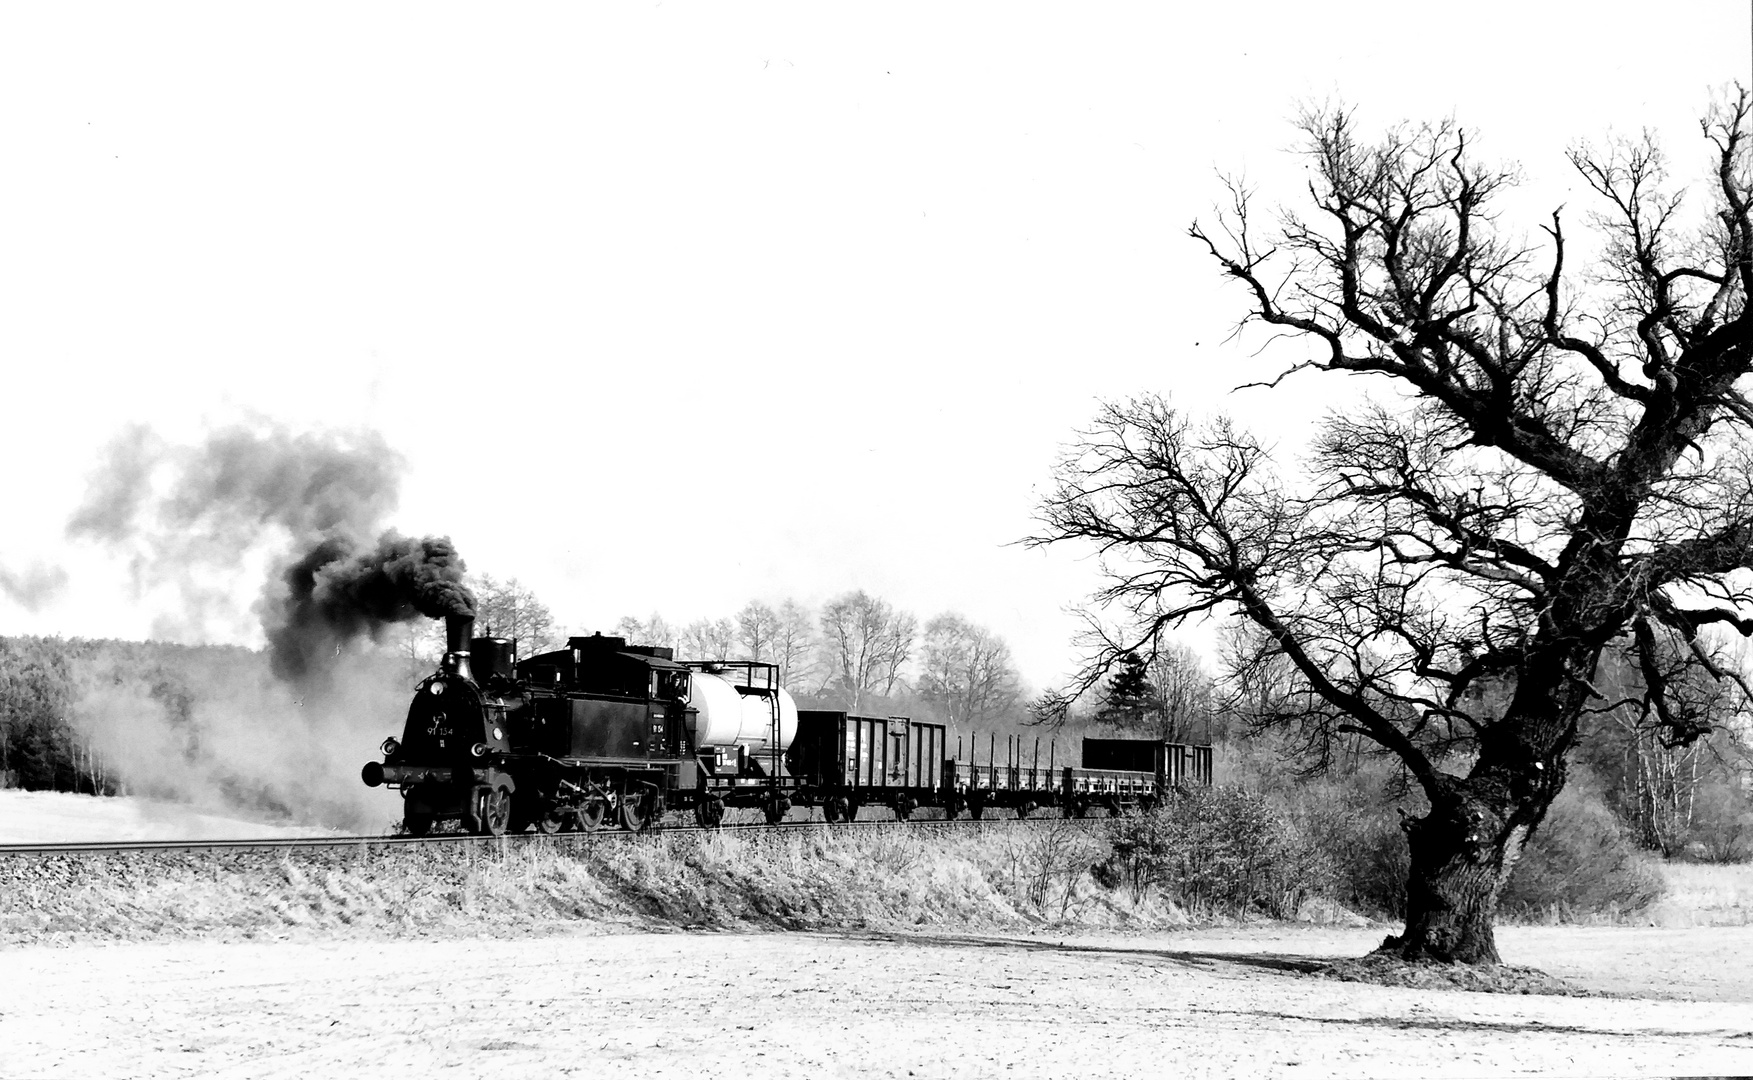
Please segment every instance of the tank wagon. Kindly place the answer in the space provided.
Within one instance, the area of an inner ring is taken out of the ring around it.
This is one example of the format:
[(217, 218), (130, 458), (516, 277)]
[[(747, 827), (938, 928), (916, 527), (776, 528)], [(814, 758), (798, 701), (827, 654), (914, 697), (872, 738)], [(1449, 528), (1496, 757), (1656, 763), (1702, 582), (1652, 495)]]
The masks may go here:
[(1020, 740), (1012, 739), (1001, 767), (989, 744), (987, 764), (948, 756), (946, 725), (927, 721), (798, 708), (770, 663), (750, 661), (679, 661), (669, 648), (636, 645), (603, 634), (569, 638), (565, 648), (520, 659), (506, 638), (473, 636), (473, 619), (447, 619), (446, 650), (438, 670), (416, 686), (400, 738), (390, 737), (362, 771), (364, 784), (401, 790), (406, 832), (422, 836), (440, 822), (457, 821), (473, 833), (595, 831), (609, 821), (629, 830), (642, 830), (672, 809), (689, 812), (703, 828), (720, 825), (729, 807), (757, 808), (771, 824), (782, 820), (794, 805), (819, 806), (828, 822), (855, 820), (862, 807), (884, 805), (903, 821), (923, 806), (980, 817), (988, 807), (1010, 807), (1020, 816), (1054, 805), (1067, 814), (1151, 806), (1175, 785), (1211, 783), (1211, 748), (1131, 740), (1086, 740), (1083, 766), (1058, 768), (1050, 746), (1047, 766), (1020, 764)]

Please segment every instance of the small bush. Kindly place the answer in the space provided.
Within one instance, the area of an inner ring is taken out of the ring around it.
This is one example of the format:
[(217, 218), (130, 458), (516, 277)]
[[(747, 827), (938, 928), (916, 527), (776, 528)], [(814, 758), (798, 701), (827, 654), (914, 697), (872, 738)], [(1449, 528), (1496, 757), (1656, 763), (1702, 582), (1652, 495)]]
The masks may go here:
[(1331, 885), (1329, 862), (1265, 796), (1235, 786), (1178, 793), (1149, 814), (1116, 821), (1111, 836), (1112, 855), (1096, 868), (1096, 880), (1112, 888), (1127, 887), (1136, 902), (1157, 891), (1190, 912), (1223, 911), (1238, 914), (1258, 910), (1277, 917), (1293, 917), (1307, 897), (1328, 891)]
[(1662, 897), (1664, 877), (1651, 858), (1638, 850), (1622, 825), (1587, 783), (1573, 783), (1560, 794), (1526, 847), (1499, 899), (1499, 911), (1510, 917), (1539, 917), (1571, 920), (1586, 917), (1624, 915), (1644, 909)]
[(1303, 837), (1306, 848), (1323, 856), (1324, 862), (1319, 868), (1318, 889), (1345, 908), (1396, 919), (1404, 916), (1410, 859), (1405, 835), (1400, 826), (1402, 808), (1383, 793), (1380, 778), (1365, 773), (1306, 782), (1280, 794), (1279, 800), (1290, 823)]
[(1049, 815), (1032, 826), (1007, 835), (1001, 848), (1004, 870), (1002, 884), (1015, 905), (1046, 918), (1066, 921), (1075, 912), (1080, 900), (1079, 888), (1095, 861), (1103, 856), (1104, 844), (1088, 823)]
[(1753, 860), (1753, 802), (1731, 781), (1719, 781), (1700, 786), (1694, 795), (1691, 826), (1688, 833), (1686, 851), (1698, 860), (1713, 863), (1738, 863)]

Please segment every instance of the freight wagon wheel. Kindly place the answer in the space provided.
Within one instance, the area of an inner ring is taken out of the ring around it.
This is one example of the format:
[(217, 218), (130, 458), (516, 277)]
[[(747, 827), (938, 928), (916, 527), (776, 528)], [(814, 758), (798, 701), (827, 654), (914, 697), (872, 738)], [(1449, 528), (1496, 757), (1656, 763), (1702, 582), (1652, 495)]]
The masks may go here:
[(859, 803), (850, 799), (844, 799), (842, 808), (844, 820), (849, 823), (855, 821), (859, 808)]
[(766, 820), (769, 825), (777, 825), (783, 820), (791, 807), (789, 800), (783, 797), (776, 797), (764, 805), (763, 809)]
[(982, 819), (985, 807), (984, 801), (980, 799), (971, 799), (968, 804), (968, 810), (970, 818), (977, 821)]
[(913, 808), (911, 799), (905, 795), (899, 795), (892, 806), (896, 821), (905, 822), (909, 820)]
[(1018, 819), (1027, 819), (1036, 807), (1034, 803), (1026, 800), (1016, 806), (1016, 815)]
[(575, 810), (574, 814), (577, 828), (585, 833), (599, 831), (607, 815), (607, 802), (599, 798), (591, 800)]
[(841, 799), (837, 797), (828, 797), (822, 804), (824, 820), (830, 824), (840, 822), (842, 817), (841, 806)]
[(712, 795), (700, 799), (695, 805), (694, 809), (696, 822), (699, 827), (707, 829), (716, 829), (722, 824), (725, 814), (725, 806), (723, 800)]
[(1122, 809), (1117, 797), (1113, 797), (1105, 801), (1107, 816), (1112, 818), (1122, 816)]

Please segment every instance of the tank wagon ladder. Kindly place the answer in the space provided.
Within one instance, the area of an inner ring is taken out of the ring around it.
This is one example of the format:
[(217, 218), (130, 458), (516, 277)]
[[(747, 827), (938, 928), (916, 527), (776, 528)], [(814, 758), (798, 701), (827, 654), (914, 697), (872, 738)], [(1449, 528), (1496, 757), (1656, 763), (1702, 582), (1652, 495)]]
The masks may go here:
[[(776, 825), (785, 817), (791, 806), (781, 787), (784, 752), (781, 748), (782, 728), (782, 714), (777, 683), (777, 667), (769, 666), (766, 670), (769, 685), (765, 697), (769, 712), (769, 725), (768, 744), (769, 758), (768, 779), (769, 793), (764, 812), (768, 823)], [(751, 666), (750, 683), (754, 682), (753, 671)]]

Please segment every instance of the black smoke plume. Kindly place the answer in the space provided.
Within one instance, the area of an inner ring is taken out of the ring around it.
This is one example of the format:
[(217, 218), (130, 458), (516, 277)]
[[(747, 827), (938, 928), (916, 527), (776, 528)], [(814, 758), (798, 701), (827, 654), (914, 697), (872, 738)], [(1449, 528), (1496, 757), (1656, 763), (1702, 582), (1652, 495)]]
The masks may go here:
[[(473, 611), (473, 600), (461, 584), (464, 564), (447, 538), (414, 539), (385, 531), (397, 503), (404, 462), (375, 431), (293, 432), (271, 422), (257, 421), (216, 431), (192, 444), (172, 444), (145, 427), (129, 428), (107, 448), (66, 531), (71, 539), (96, 543), (129, 559), (139, 600), (159, 606), (154, 636), (188, 643), (246, 635), (252, 613), (267, 638), (268, 654), (211, 666), (201, 659), (231, 655), (222, 649), (167, 653), (187, 683), (188, 702), (175, 709), (154, 693), (151, 678), (93, 678), (69, 718), (115, 765), (119, 778), (133, 791), (253, 816), (276, 813), (339, 827), (379, 831), (400, 811), (395, 798), (359, 783), (358, 768), (386, 734), (398, 733), (407, 707), (408, 668), (381, 650), (355, 647), (400, 622)], [(0, 587), (40, 594), (53, 583), (0, 579)]]
[(245, 554), (269, 555), (271, 584), (279, 568), (328, 536), (355, 538), (377, 535), (397, 505), (403, 461), (378, 433), (368, 430), (295, 433), (275, 424), (259, 423), (217, 429), (196, 445), (170, 445), (146, 426), (130, 427), (114, 439), (89, 479), (85, 499), (66, 525), (69, 539), (95, 541), (129, 558), (138, 598), (168, 590), (175, 598), (156, 618), (153, 635), (188, 642), (236, 636), (246, 612), (236, 601)]
[(374, 548), (359, 551), (346, 536), (326, 536), (281, 575), (286, 590), (283, 602), (267, 611), (267, 632), (272, 669), (277, 676), (298, 685), (307, 685), (353, 642), (364, 637), (378, 638), (387, 626), (419, 617), (441, 619), (448, 615), (474, 616), (475, 600), (463, 583), (464, 563), (447, 537), (407, 538), (391, 530), (382, 535)]

